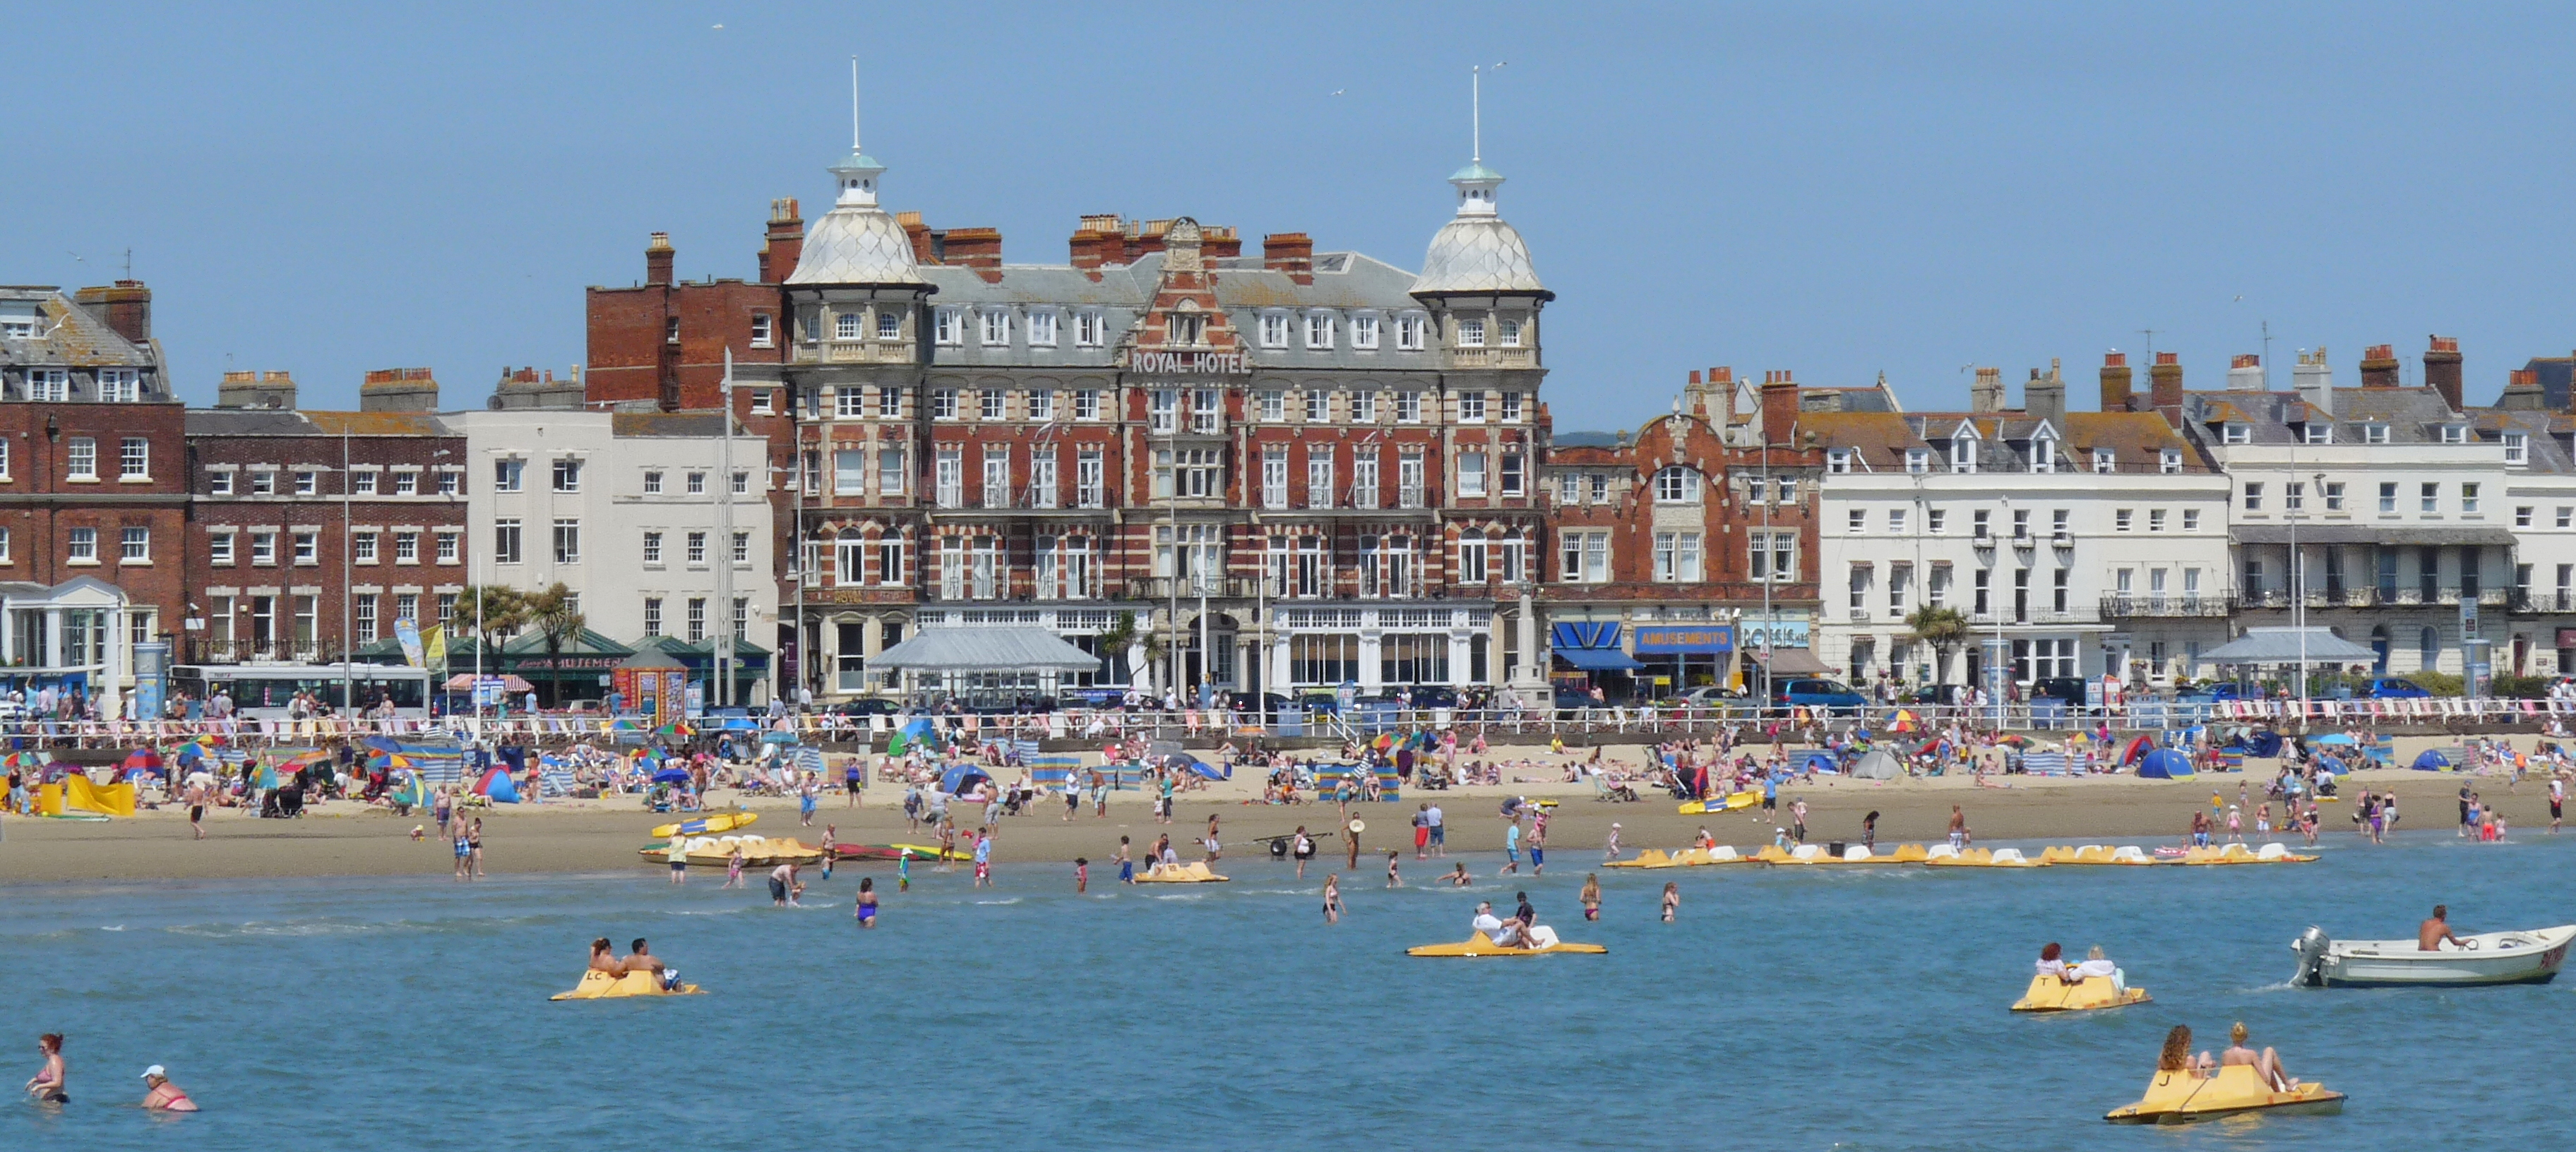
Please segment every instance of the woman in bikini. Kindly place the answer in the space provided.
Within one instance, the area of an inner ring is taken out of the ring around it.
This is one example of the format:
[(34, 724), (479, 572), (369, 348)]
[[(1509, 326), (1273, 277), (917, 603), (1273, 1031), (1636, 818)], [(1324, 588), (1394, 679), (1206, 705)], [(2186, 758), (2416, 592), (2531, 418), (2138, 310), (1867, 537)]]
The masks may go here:
[(200, 1108), (179, 1088), (167, 1079), (164, 1067), (157, 1064), (147, 1068), (142, 1077), (148, 1089), (141, 1106), (147, 1110), (178, 1112), (195, 1112)]
[(1330, 874), (1326, 880), (1323, 891), (1323, 913), (1328, 925), (1337, 923), (1342, 910), (1338, 881), (1338, 874)]
[(46, 1033), (39, 1036), (39, 1049), (44, 1057), (44, 1063), (37, 1074), (26, 1083), (25, 1090), (39, 1101), (47, 1103), (67, 1103), (67, 1067), (61, 1053), (64, 1037), (58, 1033)]
[(1601, 891), (1596, 874), (1588, 874), (1580, 893), (1580, 900), (1585, 921), (1595, 921), (1599, 919), (1601, 900)]

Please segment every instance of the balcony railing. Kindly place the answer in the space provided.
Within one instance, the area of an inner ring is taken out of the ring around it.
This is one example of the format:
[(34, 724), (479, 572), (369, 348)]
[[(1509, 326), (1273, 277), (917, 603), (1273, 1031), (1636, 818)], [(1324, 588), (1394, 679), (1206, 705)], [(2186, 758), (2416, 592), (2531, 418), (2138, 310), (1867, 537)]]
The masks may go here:
[(2527, 590), (2516, 590), (2511, 601), (2511, 610), (2518, 612), (2576, 612), (2576, 590), (2561, 589), (2554, 592), (2534, 592)]
[(329, 663), (341, 660), (344, 650), (337, 641), (272, 639), (264, 641), (247, 639), (191, 638), (186, 645), (192, 663), (231, 664), (254, 662), (289, 663)]
[(2161, 617), (2221, 617), (2228, 614), (2230, 607), (2226, 597), (2193, 594), (2177, 596), (2150, 593), (2143, 595), (2114, 594), (2102, 600), (2101, 614), (2106, 618)]

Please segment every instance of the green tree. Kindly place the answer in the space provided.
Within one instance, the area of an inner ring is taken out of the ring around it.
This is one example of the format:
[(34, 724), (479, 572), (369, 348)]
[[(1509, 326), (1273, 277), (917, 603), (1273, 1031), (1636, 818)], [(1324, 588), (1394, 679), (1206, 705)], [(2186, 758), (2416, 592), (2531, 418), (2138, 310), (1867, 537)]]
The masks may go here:
[(459, 592), (456, 610), (458, 625), (474, 632), (476, 640), (483, 650), (487, 664), (493, 659), (493, 637), (515, 634), (526, 622), (525, 599), (521, 593), (505, 586), (489, 585), (472, 585)]
[(522, 601), (525, 624), (538, 630), (548, 661), (546, 701), (550, 707), (559, 703), (559, 656), (564, 647), (579, 636), (586, 624), (585, 616), (577, 609), (578, 597), (563, 582), (557, 582), (540, 591), (523, 594)]
[(1914, 637), (1933, 646), (1937, 657), (1935, 663), (1935, 688), (1946, 684), (1946, 667), (1949, 656), (1969, 635), (1969, 622), (1963, 613), (1952, 607), (1927, 605), (1916, 610), (1907, 617), (1907, 623)]

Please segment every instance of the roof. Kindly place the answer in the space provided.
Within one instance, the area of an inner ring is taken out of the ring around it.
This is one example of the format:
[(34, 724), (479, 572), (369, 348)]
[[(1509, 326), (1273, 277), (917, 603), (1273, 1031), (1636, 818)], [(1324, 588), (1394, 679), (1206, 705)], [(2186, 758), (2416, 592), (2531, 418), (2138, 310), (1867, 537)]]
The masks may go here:
[(1425, 254), (1422, 272), (1410, 289), (1417, 294), (1508, 292), (1544, 292), (1525, 242), (1510, 224), (1494, 216), (1460, 216), (1449, 221), (1435, 234)]
[[(1798, 432), (1815, 434), (1817, 447), (1856, 453), (1855, 469), (1869, 471), (1903, 471), (1908, 450), (1930, 450), (1935, 471), (1948, 471), (1949, 444), (1963, 427), (1973, 429), (1979, 444), (1977, 470), (1981, 473), (2029, 471), (2040, 430), (2048, 427), (2057, 445), (2057, 472), (2092, 472), (2091, 452), (2106, 448), (2113, 452), (2116, 471), (2162, 470), (2162, 452), (2187, 448), (2187, 442), (2156, 413), (2070, 412), (2054, 425), (2017, 410), (1990, 413), (1931, 412), (1915, 414), (1863, 411), (1799, 413)], [(2207, 472), (2207, 465), (2194, 453), (2184, 453), (2183, 469), (2190, 473)]]
[(1091, 672), (1100, 668), (1100, 659), (1068, 643), (1046, 629), (1002, 627), (939, 627), (924, 629), (868, 661), (872, 668), (936, 672), (955, 671), (1035, 670), (1065, 672)]
[(1642, 664), (1619, 650), (1595, 648), (1561, 648), (1554, 648), (1551, 655), (1572, 667), (1584, 671), (1629, 671), (1643, 668)]
[(2237, 639), (2201, 654), (2200, 660), (2223, 664), (2264, 664), (2296, 662), (2303, 659), (2312, 662), (2328, 662), (2376, 659), (2374, 650), (2336, 636), (2328, 627), (2263, 627), (2249, 629)]
[(786, 278), (789, 285), (922, 284), (910, 237), (893, 217), (873, 204), (839, 204), (809, 226), (795, 270)]
[(277, 437), (356, 436), (457, 436), (463, 434), (430, 413), (406, 412), (307, 411), (288, 409), (212, 409), (189, 409), (185, 414), (185, 431), (192, 436), (273, 436)]
[(432, 414), (416, 412), (319, 411), (304, 413), (322, 433), (329, 435), (374, 436), (450, 436), (458, 434)]
[[(717, 438), (725, 434), (722, 414), (713, 411), (673, 413), (614, 413), (611, 417), (612, 436), (620, 438), (671, 437)], [(737, 435), (742, 435), (741, 425), (737, 423)]]
[(2441, 426), (2464, 422), (2437, 390), (2428, 387), (2331, 389), (2331, 414), (2294, 391), (2201, 391), (2184, 393), (2184, 422), (2197, 434), (2205, 435), (2206, 426), (2222, 422), (2246, 424), (2246, 443), (2283, 445), (2307, 442), (2308, 426), (2322, 422), (2337, 426), (2332, 438), (2338, 443), (2363, 443), (2364, 437), (2354, 426), (2367, 424), (2387, 426), (2387, 444), (2439, 443)]

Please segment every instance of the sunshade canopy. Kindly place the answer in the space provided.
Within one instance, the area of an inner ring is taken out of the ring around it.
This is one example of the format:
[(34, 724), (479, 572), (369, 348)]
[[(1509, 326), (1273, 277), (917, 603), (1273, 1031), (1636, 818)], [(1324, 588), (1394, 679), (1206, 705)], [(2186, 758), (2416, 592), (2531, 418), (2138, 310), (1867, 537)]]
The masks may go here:
[(2357, 661), (2376, 659), (2371, 649), (2335, 636), (2328, 628), (2259, 627), (2248, 629), (2243, 636), (2201, 654), (2201, 660), (2224, 664), (2273, 664), (2277, 663)]
[(1575, 669), (1589, 672), (1610, 671), (1631, 671), (1643, 667), (1640, 663), (1615, 649), (1581, 648), (1556, 648), (1553, 655)]
[(1085, 652), (1046, 630), (1037, 628), (941, 628), (927, 628), (873, 658), (869, 663), (875, 669), (930, 672), (1025, 671), (1088, 672), (1100, 668), (1100, 658)]
[(1774, 675), (1809, 675), (1822, 674), (1828, 671), (1827, 667), (1806, 648), (1781, 648), (1771, 650), (1766, 654), (1757, 653), (1757, 659), (1762, 661), (1769, 672)]

